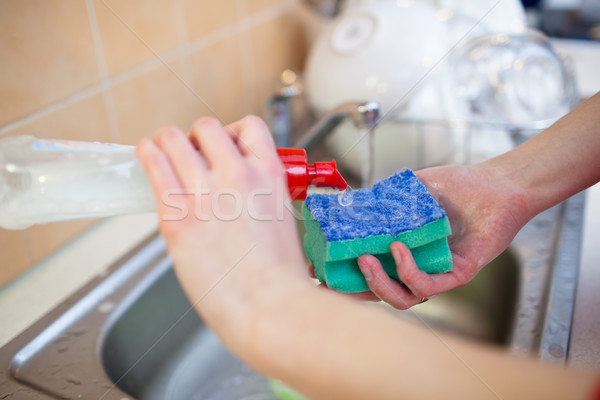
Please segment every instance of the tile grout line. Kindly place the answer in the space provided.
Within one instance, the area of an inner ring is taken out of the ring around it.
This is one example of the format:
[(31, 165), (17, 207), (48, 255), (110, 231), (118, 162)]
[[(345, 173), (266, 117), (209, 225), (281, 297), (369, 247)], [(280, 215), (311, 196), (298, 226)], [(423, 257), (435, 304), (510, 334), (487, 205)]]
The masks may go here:
[[(114, 110), (114, 105), (108, 89), (135, 77), (140, 74), (163, 65), (160, 60), (153, 59), (134, 66), (111, 77), (105, 71), (105, 78), (101, 77), (101, 82), (73, 94), (0, 127), (0, 135), (34, 120), (47, 115), (63, 107), (100, 93), (108, 97), (108, 107)], [(187, 56), (193, 53), (234, 35), (245, 31), (260, 24), (280, 16), (292, 9), (292, 4), (282, 3), (249, 16), (245, 16), (241, 20), (208, 33), (196, 39), (187, 42), (173, 49), (160, 54), (163, 61), (170, 62), (180, 57)], [(112, 130), (114, 123), (115, 135), (119, 136), (115, 115), (107, 110), (107, 114), (113, 114), (108, 119)], [(94, 39), (95, 46), (99, 46), (98, 50), (103, 55), (102, 45), (99, 37)], [(92, 30), (93, 35), (100, 34), (95, 20), (96, 31)], [(97, 68), (106, 70), (106, 63), (101, 68), (99, 60)], [(85, 0), (91, 4), (92, 0)], [(250, 74), (247, 79), (251, 80)], [(93, 16), (90, 15), (90, 22)]]
[(293, 2), (283, 2), (256, 12), (252, 14), (249, 14), (244, 18), (250, 20), (250, 27), (253, 27), (274, 19), (283, 15), (293, 10), (295, 6)]
[(28, 233), (27, 235), (27, 230), (24, 229), (19, 231), (24, 244), (26, 255), (29, 263), (28, 265), (28, 269), (30, 269), (35, 263), (35, 261), (31, 247), (31, 242), (30, 244)]
[(51, 113), (65, 106), (86, 98), (100, 93), (102, 89), (100, 83), (92, 86), (75, 93), (47, 106), (33, 112), (19, 119), (13, 121), (5, 125), (0, 127), (0, 136), (13, 129)]
[(192, 40), (183, 45), (183, 52), (187, 55), (203, 49), (220, 41), (231, 37), (237, 33), (237, 21), (236, 23), (230, 24), (210, 32), (198, 38)]
[[(168, 62), (147, 43), (125, 20), (111, 7), (107, 4), (106, 0), (101, 0), (102, 2), (113, 15), (154, 55), (155, 59), (159, 61), (166, 69), (170, 71), (172, 75), (176, 77), (182, 85), (186, 87), (201, 103), (205, 105), (208, 109), (218, 120), (223, 121), (223, 120), (215, 110), (206, 102), (202, 98), (171, 66), (169, 66)], [(170, 53), (179, 53), (177, 48)]]
[[(0, 135), (29, 122), (49, 114), (65, 106), (69, 105), (86, 98), (100, 93), (137, 76), (138, 75), (163, 65), (160, 61), (154, 59), (139, 64), (114, 76), (106, 78), (106, 89), (99, 83), (82, 90), (66, 97), (40, 109), (0, 127)], [(160, 55), (167, 63), (177, 58), (177, 52), (182, 51), (186, 54), (192, 53), (184, 44), (183, 49), (170, 50)], [(210, 44), (210, 42), (202, 43), (199, 49)]]
[(252, 108), (254, 102), (255, 92), (253, 85), (252, 85), (254, 73), (252, 59), (252, 49), (250, 45), (248, 35), (243, 35), (248, 30), (248, 26), (244, 22), (249, 11), (248, 10), (247, 0), (239, 0), (236, 2), (238, 15), (239, 19), (236, 22), (236, 29), (239, 40), (238, 41), (239, 51), (241, 62), (245, 66), (242, 70), (242, 79), (243, 101), (244, 113), (255, 112)]
[[(196, 80), (194, 73), (193, 65), (190, 57), (190, 53), (185, 51), (185, 45), (189, 42), (187, 22), (185, 16), (185, 7), (184, 0), (174, 0), (173, 7), (174, 5), (174, 13), (178, 39), (177, 53), (182, 66), (182, 77), (192, 88), (196, 88)], [(189, 107), (192, 106), (196, 99), (194, 94), (186, 86), (185, 95)]]
[[(275, 19), (291, 11), (294, 5), (293, 2), (289, 2), (281, 3), (257, 12), (253, 14), (250, 14), (245, 0), (238, 0), (237, 4), (241, 19), (236, 23), (237, 32), (240, 37), (239, 43), (242, 61), (245, 66), (242, 70), (242, 76), (244, 87), (247, 91), (246, 96), (244, 96), (244, 105), (246, 112), (263, 113), (263, 109), (252, 109), (254, 101), (249, 99), (254, 99), (256, 91), (252, 84), (255, 73), (253, 66), (254, 64), (254, 55), (248, 35), (244, 35), (245, 32), (264, 23)], [(266, 99), (261, 100), (266, 101)]]
[(103, 49), (102, 40), (98, 24), (96, 11), (92, 0), (86, 0), (86, 6), (88, 13), (89, 22), (93, 40), (97, 60), (97, 64), (100, 75), (100, 90), (102, 94), (104, 106), (106, 112), (110, 131), (109, 133), (110, 137), (113, 142), (119, 143), (121, 138), (120, 134), (113, 100), (109, 90), (110, 88), (109, 76), (107, 66), (105, 54)]

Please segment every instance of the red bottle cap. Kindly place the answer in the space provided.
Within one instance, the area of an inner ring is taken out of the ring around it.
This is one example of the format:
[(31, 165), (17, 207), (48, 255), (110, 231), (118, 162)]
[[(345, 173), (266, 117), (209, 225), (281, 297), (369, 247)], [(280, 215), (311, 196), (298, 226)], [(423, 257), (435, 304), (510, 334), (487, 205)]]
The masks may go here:
[(347, 189), (347, 183), (337, 169), (335, 161), (327, 162), (316, 162), (313, 164), (308, 164), (307, 154), (305, 150), (301, 148), (278, 148), (277, 151), (286, 171), (289, 191), (292, 200), (303, 200), (306, 198), (308, 186), (327, 187), (335, 188), (342, 190)]

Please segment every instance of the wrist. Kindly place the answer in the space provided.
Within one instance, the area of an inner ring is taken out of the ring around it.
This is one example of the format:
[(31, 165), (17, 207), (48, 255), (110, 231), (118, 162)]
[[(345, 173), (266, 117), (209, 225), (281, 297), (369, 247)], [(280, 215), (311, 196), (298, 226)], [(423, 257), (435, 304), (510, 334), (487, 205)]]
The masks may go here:
[(554, 194), (548, 193), (548, 187), (545, 181), (544, 174), (545, 167), (541, 161), (537, 159), (522, 148), (517, 147), (516, 149), (478, 164), (490, 177), (491, 181), (496, 183), (505, 197), (503, 201), (509, 204), (514, 204), (514, 213), (522, 218), (523, 225), (532, 218), (552, 205)]
[(504, 208), (509, 208), (511, 217), (522, 226), (539, 212), (532, 187), (527, 171), (527, 161), (523, 161), (517, 160), (511, 153), (507, 153), (475, 165), (482, 173), (486, 180), (495, 186), (495, 199), (487, 199), (486, 203), (496, 204)]
[(600, 146), (600, 137), (598, 128), (600, 121), (597, 110), (600, 105), (600, 93), (577, 107), (554, 124), (509, 152), (482, 163), (486, 167), (496, 170), (519, 187), (526, 193), (529, 217), (531, 217), (563, 201), (569, 197), (597, 182), (600, 178), (600, 159), (597, 155), (597, 150)]
[(279, 264), (271, 270), (267, 276), (255, 276), (247, 280), (242, 289), (237, 282), (236, 287), (225, 285), (220, 289), (220, 294), (216, 294), (212, 306), (204, 310), (206, 321), (228, 347), (235, 353), (248, 361), (251, 355), (256, 352), (256, 347), (263, 347), (266, 335), (259, 333), (269, 329), (273, 331), (280, 331), (279, 325), (290, 312), (290, 308), (300, 299), (309, 297), (316, 289), (308, 274), (297, 274), (292, 271), (299, 265), (285, 265)]

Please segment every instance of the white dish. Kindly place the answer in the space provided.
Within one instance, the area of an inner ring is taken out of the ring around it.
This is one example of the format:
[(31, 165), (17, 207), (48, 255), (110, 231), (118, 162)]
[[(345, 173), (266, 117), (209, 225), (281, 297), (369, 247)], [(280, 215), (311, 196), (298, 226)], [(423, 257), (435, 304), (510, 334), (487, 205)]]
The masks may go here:
[(426, 2), (379, 1), (371, 5), (361, 4), (346, 9), (317, 39), (310, 53), (305, 70), (307, 95), (316, 112), (323, 112), (345, 102), (355, 100), (376, 101), (381, 105), (383, 113), (394, 112), (404, 106), (421, 85), (436, 73), (430, 69), (445, 55), (446, 47), (443, 39), (447, 33), (445, 24), (439, 20), (435, 8)]

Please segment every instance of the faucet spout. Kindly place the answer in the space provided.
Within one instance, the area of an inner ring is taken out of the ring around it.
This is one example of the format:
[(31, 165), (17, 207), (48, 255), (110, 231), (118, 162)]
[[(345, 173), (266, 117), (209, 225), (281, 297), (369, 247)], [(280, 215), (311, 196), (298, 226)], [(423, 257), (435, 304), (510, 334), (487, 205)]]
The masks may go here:
[(373, 129), (378, 125), (381, 113), (379, 104), (372, 102), (347, 102), (331, 110), (321, 117), (298, 141), (294, 147), (304, 148), (308, 150), (317, 144), (335, 130), (336, 127), (346, 119), (350, 119), (357, 129)]

